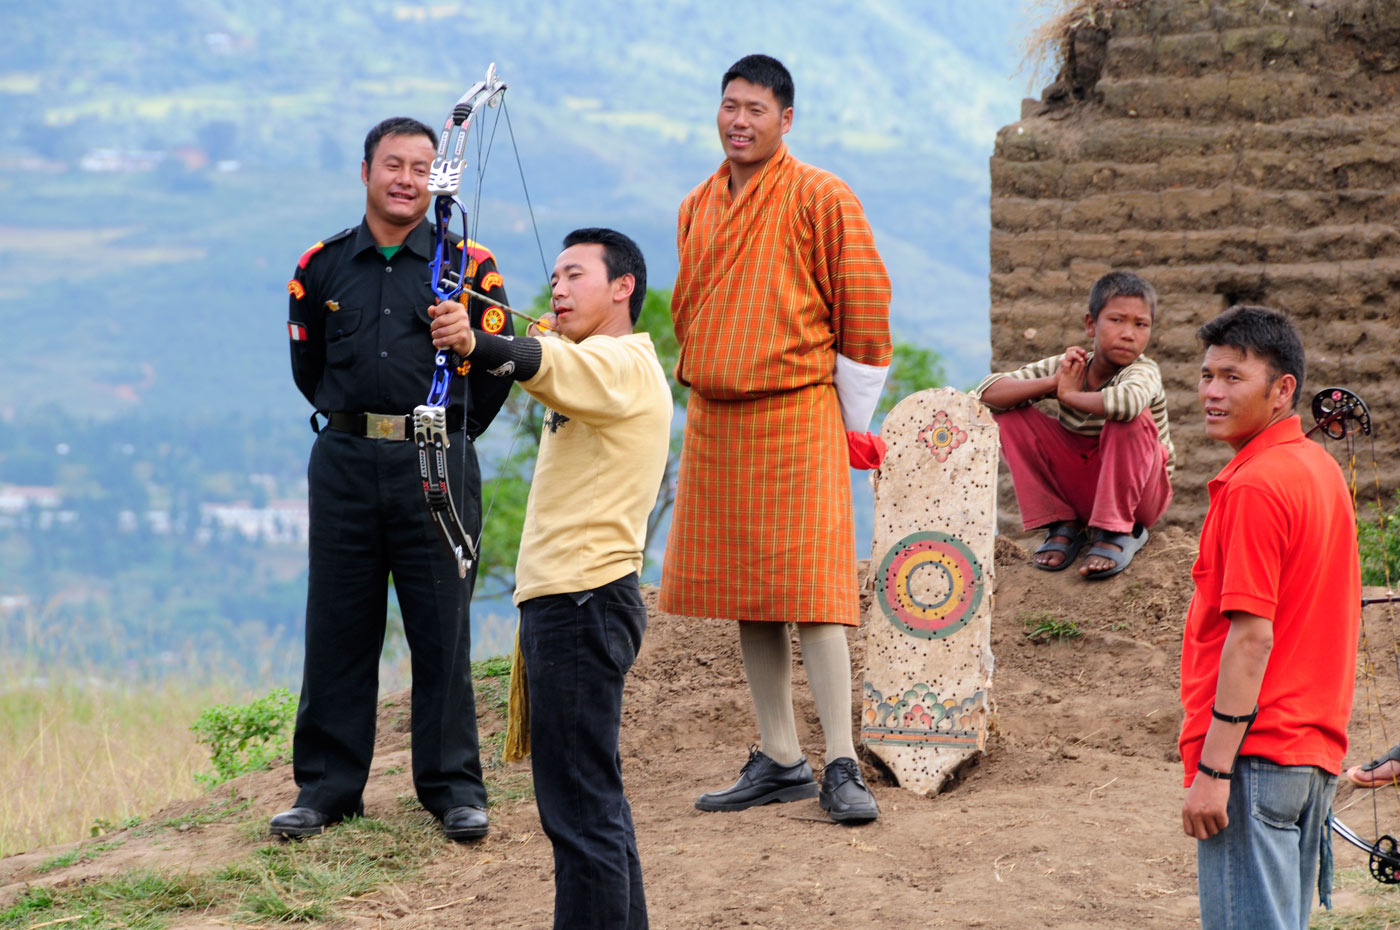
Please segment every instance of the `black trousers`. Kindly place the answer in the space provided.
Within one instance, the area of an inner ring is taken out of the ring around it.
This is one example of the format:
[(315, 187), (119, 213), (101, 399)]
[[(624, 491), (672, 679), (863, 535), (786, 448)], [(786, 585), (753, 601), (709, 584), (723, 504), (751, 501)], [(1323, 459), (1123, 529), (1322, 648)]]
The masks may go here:
[(542, 596), (522, 602), (520, 638), (529, 687), (532, 770), (539, 816), (553, 846), (555, 866), (554, 930), (646, 930), (648, 924), (641, 870), (630, 807), (623, 791), (619, 739), (624, 679), (637, 654), (647, 622), (635, 573), (588, 592)]
[[(435, 816), (459, 805), (485, 806), (470, 663), (469, 603), (474, 571), (464, 581), (430, 517), (421, 491), (416, 445), (411, 441), (374, 440), (327, 428), (316, 437), (308, 465), (310, 533), (304, 676), (293, 741), (294, 779), (301, 789), (296, 804), (339, 816), (360, 812), (374, 746), (378, 690), (378, 666), (385, 635), (388, 585), (391, 573), (411, 654), (412, 689), (411, 718), (413, 777), (420, 802)], [(452, 434), (448, 456), (453, 492), (464, 528), (476, 535), (480, 520), (480, 474), (475, 452), (463, 431)]]

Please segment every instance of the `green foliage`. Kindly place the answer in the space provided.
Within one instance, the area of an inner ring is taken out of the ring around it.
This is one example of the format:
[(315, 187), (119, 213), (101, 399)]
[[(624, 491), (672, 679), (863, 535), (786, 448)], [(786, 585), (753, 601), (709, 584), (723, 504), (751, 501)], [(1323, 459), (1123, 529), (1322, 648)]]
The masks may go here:
[(877, 407), (876, 419), (882, 419), (902, 399), (921, 390), (945, 385), (947, 381), (943, 360), (935, 350), (919, 346), (896, 337), (893, 343), (893, 356), (885, 390)]
[(1052, 639), (1062, 641), (1080, 636), (1082, 632), (1074, 621), (1060, 618), (1046, 611), (1029, 613), (1022, 618), (1027, 630), (1026, 635), (1033, 640), (1042, 642)]
[(278, 759), (288, 755), (290, 732), (296, 708), (296, 699), (284, 688), (278, 688), (248, 704), (215, 705), (202, 712), (191, 728), (199, 741), (211, 749), (211, 762), (215, 770), (214, 775), (195, 775), (197, 780), (211, 787), (248, 772), (269, 768)]
[(472, 675), (474, 679), (499, 678), (509, 679), (512, 668), (512, 656), (497, 656), (472, 663)]
[(8, 908), (0, 911), (0, 926), (8, 927), (17, 926), (26, 926), (31, 919), (54, 906), (55, 900), (53, 892), (48, 888), (40, 886), (26, 889)]
[(1397, 492), (1397, 505), (1388, 511), (1383, 511), (1372, 521), (1360, 522), (1358, 526), (1358, 542), (1360, 551), (1362, 571), (1362, 583), (1368, 585), (1391, 585), (1400, 579), (1400, 492)]

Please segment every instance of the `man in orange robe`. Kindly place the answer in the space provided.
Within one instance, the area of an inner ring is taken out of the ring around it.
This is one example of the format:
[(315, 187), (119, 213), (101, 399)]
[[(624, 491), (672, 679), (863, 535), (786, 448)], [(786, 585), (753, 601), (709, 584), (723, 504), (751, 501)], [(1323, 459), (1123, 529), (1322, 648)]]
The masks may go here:
[[(792, 124), (793, 83), (784, 65), (768, 56), (750, 54), (725, 73), (717, 123), (727, 161), (681, 203), (678, 224), (679, 269), (671, 305), (680, 352), (676, 376), (690, 391), (676, 503), (663, 572), (661, 608), (677, 614), (739, 620), (741, 650), (759, 723), (760, 740), (733, 787), (701, 796), (695, 805), (702, 810), (739, 810), (765, 803), (820, 796), (822, 806), (838, 822), (873, 821), (879, 812), (854, 758), (850, 657), (843, 628), (859, 622), (852, 511), (847, 461), (857, 462), (891, 358), (888, 279), (858, 199), (838, 177), (795, 160), (782, 141)], [(805, 667), (826, 738), (826, 766), (820, 789), (797, 741), (791, 697), (790, 621), (797, 624)]]

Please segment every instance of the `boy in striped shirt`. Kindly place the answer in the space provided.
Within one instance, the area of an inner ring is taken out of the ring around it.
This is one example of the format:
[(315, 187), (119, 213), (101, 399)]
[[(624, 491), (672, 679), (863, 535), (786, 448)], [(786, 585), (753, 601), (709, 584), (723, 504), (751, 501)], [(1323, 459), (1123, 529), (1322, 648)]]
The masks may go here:
[(1025, 529), (1046, 528), (1046, 540), (1034, 553), (1037, 568), (1058, 572), (1072, 563), (1093, 532), (1095, 538), (1080, 574), (1093, 580), (1121, 573), (1148, 538), (1148, 530), (1170, 506), (1174, 452), (1169, 433), (1165, 394), (1158, 365), (1144, 355), (1155, 319), (1157, 296), (1151, 285), (1133, 273), (1117, 271), (1101, 277), (1092, 288), (1084, 325), (1093, 350), (1076, 346), (1013, 371), (990, 374), (972, 393), (994, 412)]

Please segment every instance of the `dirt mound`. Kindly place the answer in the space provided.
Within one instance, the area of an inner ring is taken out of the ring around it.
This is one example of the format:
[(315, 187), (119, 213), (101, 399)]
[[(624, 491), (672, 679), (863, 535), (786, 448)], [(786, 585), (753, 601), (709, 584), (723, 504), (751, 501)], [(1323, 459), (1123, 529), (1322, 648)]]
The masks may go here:
[[(1176, 752), (1178, 659), (1182, 620), (1190, 597), (1194, 539), (1174, 527), (1158, 534), (1123, 575), (1097, 584), (1035, 570), (1022, 548), (1002, 538), (997, 547), (994, 635), (996, 716), (988, 753), (942, 794), (928, 799), (897, 789), (866, 765), (882, 808), (881, 820), (857, 829), (830, 824), (814, 800), (729, 814), (703, 814), (692, 808), (696, 794), (732, 782), (756, 733), (732, 623), (686, 620), (655, 612), (626, 693), (623, 751), (654, 927), (799, 927), (809, 930), (860, 927), (1181, 927), (1195, 924), (1194, 844), (1179, 831), (1181, 770)], [(476, 846), (446, 843), (415, 880), (334, 904), (349, 926), (538, 928), (550, 924), (553, 857), (531, 801), (497, 795), (491, 836)], [(289, 767), (238, 779), (205, 800), (174, 808), (119, 836), (125, 844), (93, 860), (39, 874), (35, 868), (64, 849), (51, 849), (0, 860), (0, 904), (28, 885), (90, 880), (138, 865), (199, 870), (243, 856), (267, 842), (261, 824), (295, 797)], [(386, 700), (380, 714), (380, 740), (366, 801), (367, 814), (388, 820), (413, 816), (406, 730), (407, 694)], [(1362, 681), (1353, 731), (1356, 758), (1386, 745), (1379, 733), (1368, 733), (1367, 687), (1384, 706), (1400, 700), (1392, 671), (1383, 682)], [(799, 734), (811, 758), (821, 760), (819, 730), (800, 665), (795, 665)], [(1371, 643), (1394, 643), (1397, 629), (1381, 607), (1367, 620)], [(491, 747), (503, 721), (487, 694), (481, 721), (484, 744)], [(492, 768), (495, 784), (523, 782), (527, 764)], [(1372, 831), (1369, 804), (1347, 816), (1360, 833)], [(860, 631), (852, 631), (852, 655), (859, 669), (863, 651)], [(1356, 866), (1362, 859), (1338, 846), (1339, 867)], [(205, 915), (186, 927), (228, 926)], [(1362, 796), (1343, 788), (1338, 807)]]

